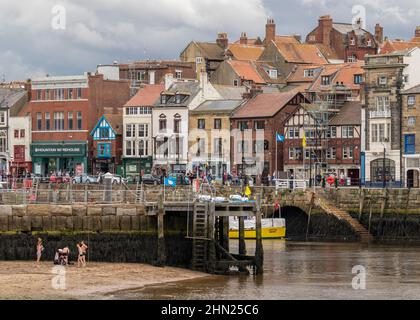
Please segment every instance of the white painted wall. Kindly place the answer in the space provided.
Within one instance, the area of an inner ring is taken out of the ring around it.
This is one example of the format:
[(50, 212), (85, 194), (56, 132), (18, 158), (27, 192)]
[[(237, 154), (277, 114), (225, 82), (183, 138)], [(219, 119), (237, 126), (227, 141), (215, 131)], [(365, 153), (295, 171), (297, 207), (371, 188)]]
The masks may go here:
[[(9, 117), (9, 143), (10, 155), (13, 156), (14, 152), (14, 145), (25, 145), (25, 161), (28, 162), (32, 161), (30, 154), (31, 134), (31, 118), (28, 116), (21, 117)], [(25, 137), (23, 138), (16, 138), (14, 136), (14, 130), (25, 130)]]
[[(138, 154), (138, 143), (140, 140), (144, 140), (144, 138), (138, 138), (138, 124), (147, 124), (149, 127), (149, 137), (147, 140), (149, 141), (148, 150), (148, 155), (152, 157), (153, 146), (152, 118), (152, 114), (146, 115), (127, 115), (124, 107), (123, 124), (123, 156), (126, 158), (139, 158)], [(128, 140), (135, 140), (135, 145), (136, 155), (132, 156), (126, 156), (126, 145), (125, 141)], [(136, 137), (128, 139), (126, 137), (126, 124), (136, 124)]]
[(416, 47), (410, 53), (410, 54), (404, 57), (404, 63), (409, 65), (404, 69), (404, 75), (408, 75), (408, 81), (409, 82), (405, 83), (404, 90), (409, 89), (415, 86), (420, 84), (420, 48)]
[[(181, 116), (181, 132), (180, 134), (183, 138), (183, 146), (182, 150), (183, 152), (180, 156), (179, 154), (180, 164), (187, 164), (188, 154), (188, 121), (189, 111), (187, 108), (175, 107), (164, 107), (166, 108), (158, 107), (159, 108), (154, 107), (152, 113), (152, 118), (153, 138), (155, 139), (158, 137), (166, 137), (170, 138), (174, 136), (174, 118), (177, 113)], [(159, 120), (161, 114), (165, 114), (167, 121), (167, 129), (165, 133), (159, 132)], [(179, 157), (177, 155), (169, 155), (169, 160), (175, 160)]]
[(104, 76), (104, 80), (120, 80), (119, 72), (120, 70), (118, 65), (99, 65), (97, 68), (97, 72), (98, 74), (102, 74)]

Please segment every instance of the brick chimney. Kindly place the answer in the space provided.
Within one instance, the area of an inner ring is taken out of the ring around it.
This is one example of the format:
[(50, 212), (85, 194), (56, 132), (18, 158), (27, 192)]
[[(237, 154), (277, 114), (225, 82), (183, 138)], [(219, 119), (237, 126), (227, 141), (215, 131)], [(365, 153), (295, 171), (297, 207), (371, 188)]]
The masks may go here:
[(227, 49), (229, 44), (228, 37), (227, 33), (219, 33), (216, 42), (220, 47), (226, 50)]
[(415, 30), (415, 35), (416, 39), (418, 36), (420, 39), (420, 26), (417, 26)]
[(384, 39), (383, 36), (383, 32), (384, 30), (382, 26), (378, 23), (375, 26), (375, 39), (378, 44), (382, 44)]
[(319, 31), (321, 36), (321, 40), (324, 45), (329, 46), (330, 46), (331, 42), (331, 33), (333, 26), (333, 21), (329, 14), (324, 16), (319, 17)]
[(247, 33), (246, 32), (242, 32), (240, 39), (240, 44), (245, 45), (249, 44), (248, 43)]
[(264, 42), (264, 45), (267, 46), (270, 42), (275, 40), (276, 32), (276, 25), (274, 19), (269, 18), (267, 21), (266, 28), (266, 34)]

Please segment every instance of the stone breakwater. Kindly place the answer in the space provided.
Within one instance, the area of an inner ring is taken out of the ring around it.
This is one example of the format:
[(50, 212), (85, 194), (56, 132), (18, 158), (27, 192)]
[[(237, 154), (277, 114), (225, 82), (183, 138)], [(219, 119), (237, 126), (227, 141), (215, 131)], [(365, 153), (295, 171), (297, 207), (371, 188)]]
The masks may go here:
[(156, 229), (153, 219), (147, 216), (143, 205), (128, 205), (124, 204), (106, 205), (77, 204), (71, 205), (36, 204), (30, 204), (26, 205), (4, 205), (0, 206), (0, 232), (15, 231), (21, 231), (25, 232), (36, 231), (88, 231), (92, 232), (113, 231), (152, 231)]

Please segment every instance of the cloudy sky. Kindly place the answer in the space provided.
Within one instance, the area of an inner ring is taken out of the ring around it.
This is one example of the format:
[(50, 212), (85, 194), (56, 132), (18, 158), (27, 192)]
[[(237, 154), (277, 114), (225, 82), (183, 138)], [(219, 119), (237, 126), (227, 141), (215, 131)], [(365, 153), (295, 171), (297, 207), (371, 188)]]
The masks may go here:
[(420, 22), (420, 0), (414, 0), (216, 0), (18, 0), (0, 0), (0, 81), (4, 78), (8, 81), (46, 75), (80, 74), (85, 71), (93, 71), (97, 64), (113, 63), (113, 61), (126, 62), (143, 59), (177, 59), (179, 54), (190, 40), (214, 41), (218, 32), (227, 32), (230, 39), (236, 40), (242, 31), (246, 31), (249, 36), (264, 36), (264, 28), (267, 16), (272, 17), (277, 21), (277, 34), (300, 34), (304, 36), (316, 26), (318, 17), (324, 14), (331, 14), (335, 21), (348, 22), (360, 11), (360, 5), (366, 13), (367, 28), (371, 31), (378, 20), (384, 26), (386, 35), (392, 38), (412, 38), (416, 24)]

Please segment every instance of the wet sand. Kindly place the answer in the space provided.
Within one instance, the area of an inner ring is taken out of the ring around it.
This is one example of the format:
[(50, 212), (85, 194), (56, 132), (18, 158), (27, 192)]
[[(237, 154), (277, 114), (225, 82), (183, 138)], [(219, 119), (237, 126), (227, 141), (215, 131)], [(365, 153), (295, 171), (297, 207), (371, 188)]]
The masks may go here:
[[(0, 264), (0, 299), (38, 299), (46, 300), (53, 299), (79, 299), (83, 300), (98, 299), (115, 299), (123, 292), (137, 290), (153, 285), (160, 285), (172, 282), (195, 279), (208, 276), (203, 273), (188, 270), (169, 267), (161, 268), (140, 264), (89, 263), (86, 268), (78, 268), (74, 264), (65, 268), (65, 276), (59, 276), (60, 269), (54, 269), (54, 265), (50, 262), (42, 262), (38, 268), (34, 262), (2, 262)], [(65, 288), (60, 288), (60, 280), (65, 280)]]

